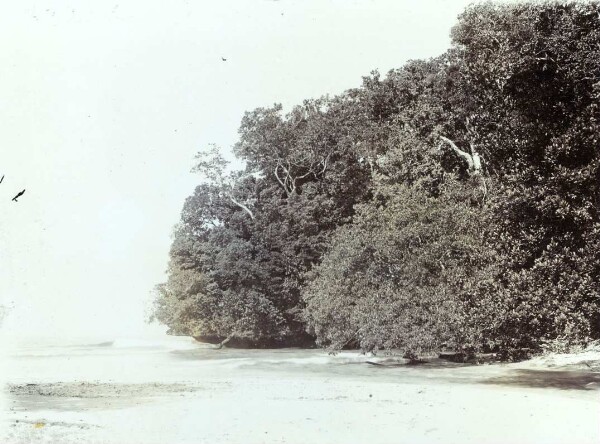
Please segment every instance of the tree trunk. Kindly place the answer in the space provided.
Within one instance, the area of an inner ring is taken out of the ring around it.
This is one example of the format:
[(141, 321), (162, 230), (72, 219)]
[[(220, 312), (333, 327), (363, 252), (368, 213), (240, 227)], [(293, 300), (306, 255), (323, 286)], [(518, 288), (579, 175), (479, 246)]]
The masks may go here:
[(235, 334), (230, 334), (228, 337), (221, 342), (215, 346), (215, 349), (220, 349), (233, 339), (234, 335)]

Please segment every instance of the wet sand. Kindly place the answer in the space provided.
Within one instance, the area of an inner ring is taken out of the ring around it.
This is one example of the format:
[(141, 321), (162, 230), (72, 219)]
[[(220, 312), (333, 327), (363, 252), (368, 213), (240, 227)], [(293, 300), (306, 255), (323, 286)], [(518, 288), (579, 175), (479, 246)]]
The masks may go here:
[(417, 367), (370, 366), (363, 355), (345, 353), (332, 357), (316, 350), (249, 351), (233, 350), (208, 350), (193, 346), (182, 348), (83, 348), (21, 352), (13, 356), (14, 364), (6, 387), (7, 405), (1, 442), (8, 443), (389, 443), (600, 443), (600, 374), (592, 371), (530, 364), (508, 365), (498, 364), (473, 367), (441, 364)]

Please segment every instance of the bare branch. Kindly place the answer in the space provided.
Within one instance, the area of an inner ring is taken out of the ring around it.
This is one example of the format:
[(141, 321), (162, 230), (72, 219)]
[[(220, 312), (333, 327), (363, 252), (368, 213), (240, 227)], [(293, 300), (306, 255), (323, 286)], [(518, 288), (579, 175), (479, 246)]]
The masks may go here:
[(460, 156), (465, 159), (468, 164), (470, 170), (474, 170), (475, 169), (473, 157), (472, 155), (465, 152), (459, 149), (453, 141), (445, 137), (440, 135), (440, 138), (451, 146), (452, 149)]
[(254, 216), (251, 210), (245, 205), (239, 202), (230, 194), (229, 193), (229, 197), (232, 202), (239, 207), (249, 214), (250, 218), (254, 220)]
[(278, 163), (276, 167), (275, 166), (274, 174), (277, 180), (287, 193), (287, 189), (284, 183), (279, 176), (278, 171), (278, 170), (280, 166)]
[(331, 153), (330, 152), (322, 162), (323, 166), (322, 170), (319, 173), (319, 175), (323, 175), (325, 172), (326, 171), (328, 162), (331, 155)]
[(286, 175), (284, 182), (286, 185), (286, 191), (290, 194), (294, 192), (296, 187), (290, 171), (291, 167), (289, 160), (287, 163), (288, 167), (287, 168), (282, 165), (281, 166), (284, 171)]
[(306, 177), (312, 173), (312, 170), (309, 171), (303, 175), (297, 177), (293, 179), (295, 184), (296, 180), (302, 179)]

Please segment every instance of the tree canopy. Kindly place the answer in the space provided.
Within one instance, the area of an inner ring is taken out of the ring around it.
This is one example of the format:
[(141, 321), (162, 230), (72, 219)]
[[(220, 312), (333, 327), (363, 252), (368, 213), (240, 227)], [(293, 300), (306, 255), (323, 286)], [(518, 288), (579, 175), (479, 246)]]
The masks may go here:
[(199, 154), (195, 168), (205, 180), (186, 201), (174, 236), (167, 282), (157, 287), (155, 316), (175, 333), (256, 346), (315, 343), (330, 348), (357, 347), (367, 350), (395, 349), (413, 355), (446, 347), (468, 351), (497, 350), (509, 357), (513, 350), (539, 348), (545, 340), (586, 341), (600, 336), (600, 6), (596, 3), (482, 4), (467, 7), (452, 30), (452, 47), (434, 59), (411, 61), (382, 77), (377, 71), (364, 78), (361, 86), (338, 95), (306, 100), (286, 114), (279, 104), (245, 113), (234, 152), (247, 165), (243, 171), (230, 172), (217, 147)]

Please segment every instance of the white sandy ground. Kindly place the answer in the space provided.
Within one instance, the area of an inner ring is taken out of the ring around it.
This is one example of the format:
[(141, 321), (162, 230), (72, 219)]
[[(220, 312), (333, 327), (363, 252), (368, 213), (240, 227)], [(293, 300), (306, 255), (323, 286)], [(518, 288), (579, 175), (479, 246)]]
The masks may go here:
[(594, 372), (600, 372), (600, 341), (595, 344), (591, 345), (577, 353), (549, 353), (532, 359), (521, 364), (520, 367), (527, 368), (569, 369), (590, 370)]
[(600, 374), (581, 370), (547, 372), (539, 362), (510, 365), (444, 368), (384, 368), (364, 363), (365, 357), (350, 353), (330, 357), (319, 351), (229, 351), (195, 350), (193, 345), (176, 350), (169, 348), (74, 349), (67, 353), (42, 350), (13, 353), (7, 374), (7, 400), (0, 443), (165, 443), (299, 443), (503, 443), (579, 443), (600, 443)]

